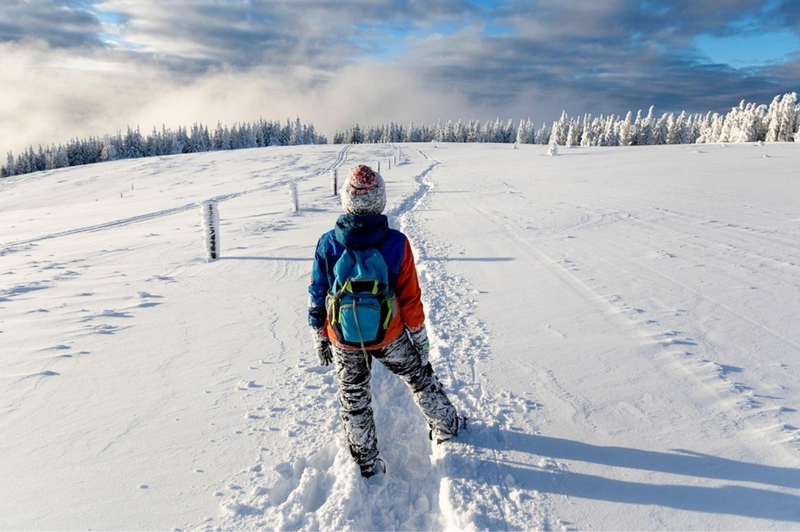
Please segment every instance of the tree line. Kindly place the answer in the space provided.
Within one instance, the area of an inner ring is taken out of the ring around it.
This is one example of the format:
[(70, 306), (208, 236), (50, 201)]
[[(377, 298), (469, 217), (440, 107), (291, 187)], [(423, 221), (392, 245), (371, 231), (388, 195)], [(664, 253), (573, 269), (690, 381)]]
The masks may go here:
[(215, 129), (210, 131), (203, 123), (195, 123), (191, 128), (179, 127), (176, 131), (162, 126), (161, 132), (154, 128), (151, 134), (145, 136), (139, 130), (128, 127), (126, 133), (118, 132), (114, 135), (107, 135), (101, 138), (74, 139), (65, 144), (59, 144), (44, 148), (40, 145), (36, 152), (32, 146), (16, 156), (9, 151), (5, 165), (0, 168), (0, 178), (65, 167), (76, 166), (106, 161), (222, 150), (232, 150), (272, 146), (286, 146), (308, 144), (328, 144), (327, 138), (316, 131), (313, 125), (303, 125), (298, 117), (293, 123), (287, 119), (286, 124), (262, 119), (252, 123), (235, 124), (230, 128), (219, 123)]
[(512, 120), (454, 122), (449, 121), (431, 126), (411, 122), (407, 127), (390, 121), (380, 125), (364, 127), (357, 122), (352, 128), (334, 135), (333, 144), (385, 143), (390, 142), (472, 142), (534, 144), (570, 146), (627, 146), (671, 144), (800, 141), (800, 106), (797, 101), (797, 94), (793, 92), (776, 96), (769, 105), (743, 102), (726, 114), (712, 113), (701, 114), (665, 113), (658, 117), (654, 116), (652, 105), (646, 115), (640, 110), (635, 116), (630, 112), (624, 117), (585, 114), (581, 117), (569, 117), (566, 112), (549, 126), (544, 122), (538, 128), (529, 118), (516, 123)]
[[(726, 114), (712, 113), (701, 114), (667, 113), (655, 117), (652, 105), (646, 115), (640, 109), (635, 116), (629, 111), (625, 117), (610, 115), (571, 117), (564, 111), (559, 118), (550, 125), (543, 123), (538, 128), (529, 118), (516, 123), (512, 120), (439, 122), (432, 126), (410, 122), (407, 127), (390, 120), (378, 126), (363, 127), (357, 122), (352, 128), (334, 135), (333, 144), (389, 143), (394, 142), (472, 142), (534, 144), (570, 146), (627, 146), (700, 143), (773, 142), (800, 141), (800, 109), (796, 92), (776, 96), (769, 105), (743, 101)], [(316, 132), (313, 125), (304, 125), (298, 117), (293, 123), (287, 119), (285, 124), (260, 119), (253, 123), (234, 124), (231, 128), (220, 124), (212, 131), (199, 122), (190, 128), (180, 127), (175, 131), (162, 126), (161, 132), (154, 128), (150, 135), (144, 136), (138, 128), (100, 138), (74, 139), (67, 143), (34, 150), (32, 146), (18, 155), (8, 152), (6, 164), (0, 168), (0, 178), (51, 169), (113, 160), (211, 151), (309, 144), (328, 144), (326, 137)]]

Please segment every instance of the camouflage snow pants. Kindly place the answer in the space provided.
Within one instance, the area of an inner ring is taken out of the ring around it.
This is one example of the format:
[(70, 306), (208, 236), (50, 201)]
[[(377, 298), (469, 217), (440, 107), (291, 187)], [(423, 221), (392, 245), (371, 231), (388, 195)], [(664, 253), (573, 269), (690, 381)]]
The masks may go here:
[[(340, 414), (343, 421), (351, 454), (357, 464), (370, 464), (378, 456), (377, 439), (371, 401), (371, 370), (364, 352), (336, 347), (333, 352), (340, 386), (339, 396)], [(431, 429), (440, 434), (454, 435), (457, 431), (457, 412), (447, 397), (430, 364), (422, 366), (420, 356), (405, 333), (385, 348), (367, 350), (371, 357), (378, 360), (388, 369), (403, 380), (411, 390), (415, 401)]]

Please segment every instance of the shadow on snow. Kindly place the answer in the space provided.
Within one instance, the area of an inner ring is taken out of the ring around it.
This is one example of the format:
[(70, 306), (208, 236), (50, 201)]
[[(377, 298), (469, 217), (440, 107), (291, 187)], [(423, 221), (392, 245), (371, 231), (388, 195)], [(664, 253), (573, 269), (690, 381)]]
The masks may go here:
[[(500, 478), (512, 475), (517, 487), (546, 493), (636, 505), (653, 505), (698, 512), (724, 514), (763, 519), (800, 522), (800, 497), (780, 491), (737, 485), (709, 487), (686, 484), (654, 484), (628, 481), (580, 473), (537, 469), (519, 463), (499, 462)], [(560, 459), (585, 462), (615, 467), (735, 482), (752, 483), (796, 489), (800, 488), (800, 470), (737, 461), (680, 449), (670, 452), (658, 452), (619, 447), (604, 447), (563, 439), (505, 431), (501, 431), (501, 442), (469, 441), (472, 445), (515, 451)]]

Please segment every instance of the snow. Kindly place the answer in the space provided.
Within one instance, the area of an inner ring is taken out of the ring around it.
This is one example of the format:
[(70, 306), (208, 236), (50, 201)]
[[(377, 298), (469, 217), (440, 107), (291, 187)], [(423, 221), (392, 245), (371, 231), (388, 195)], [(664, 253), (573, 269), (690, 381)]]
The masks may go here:
[[(799, 144), (762, 144), (565, 149), (549, 158), (546, 146), (436, 143), (271, 148), (121, 161), (12, 177), (0, 184), (0, 530), (336, 529), (351, 530), (775, 530), (800, 529), (800, 219)], [(335, 370), (317, 365), (306, 323), (307, 286), (314, 246), (342, 209), (331, 192), (330, 173), (397, 156), (397, 164), (385, 171), (391, 224), (407, 233), (415, 249), (428, 317), (434, 368), (460, 411), (470, 417), (470, 429), (455, 442), (434, 446), (407, 389), (377, 363), (374, 368), (373, 395), (380, 446), (388, 474), (363, 480), (347, 454), (337, 410)], [(221, 259), (206, 263), (200, 203), (219, 203)], [(300, 211), (287, 204), (286, 190), (297, 185)]]

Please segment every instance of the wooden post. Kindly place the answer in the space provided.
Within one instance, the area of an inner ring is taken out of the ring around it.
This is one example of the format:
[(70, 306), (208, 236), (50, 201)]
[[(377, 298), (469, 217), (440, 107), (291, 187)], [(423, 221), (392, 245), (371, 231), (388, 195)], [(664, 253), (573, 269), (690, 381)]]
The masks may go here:
[(291, 203), (292, 208), (294, 212), (299, 212), (299, 200), (297, 184), (292, 182), (289, 186), (289, 191)]
[(218, 204), (214, 201), (206, 201), (201, 204), (204, 234), (204, 242), (206, 253), (206, 261), (209, 262), (220, 258), (219, 237), (219, 223)]

